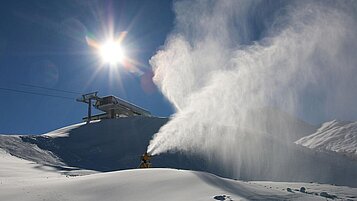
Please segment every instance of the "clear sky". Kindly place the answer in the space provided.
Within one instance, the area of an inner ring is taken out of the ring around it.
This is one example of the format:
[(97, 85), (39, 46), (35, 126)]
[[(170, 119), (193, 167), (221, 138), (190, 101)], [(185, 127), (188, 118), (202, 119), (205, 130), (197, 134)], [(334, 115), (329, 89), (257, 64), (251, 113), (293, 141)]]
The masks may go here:
[[(99, 91), (99, 95), (115, 95), (147, 109), (157, 116), (168, 116), (172, 114), (173, 110), (170, 104), (156, 88), (151, 81), (152, 73), (148, 62), (152, 55), (164, 44), (166, 36), (172, 30), (174, 22), (174, 14), (172, 10), (172, 2), (168, 0), (141, 1), (131, 0), (100, 1), (84, 0), (64, 0), (58, 1), (36, 0), (16, 1), (1, 1), (0, 13), (0, 134), (39, 134), (68, 125), (80, 122), (87, 112), (87, 106), (74, 100), (81, 94), (94, 91)], [(101, 65), (97, 53), (86, 43), (86, 38), (90, 38), (100, 41), (104, 41), (109, 32), (118, 36), (123, 30), (128, 32), (123, 42), (128, 55), (137, 62), (136, 66), (140, 69), (142, 75), (131, 72), (120, 66), (116, 69), (111, 68), (107, 65)], [(14, 92), (14, 90), (65, 97), (69, 97), (69, 99)], [(78, 92), (78, 94), (42, 89), (38, 87), (53, 88), (73, 92)], [(33, 87), (28, 85), (40, 86)]]

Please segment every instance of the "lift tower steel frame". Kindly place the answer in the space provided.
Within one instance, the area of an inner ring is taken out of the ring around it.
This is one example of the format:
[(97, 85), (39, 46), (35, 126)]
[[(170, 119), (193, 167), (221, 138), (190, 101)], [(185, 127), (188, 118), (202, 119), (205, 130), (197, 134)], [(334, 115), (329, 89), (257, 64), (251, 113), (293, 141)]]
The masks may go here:
[(87, 103), (88, 105), (88, 114), (87, 123), (90, 123), (91, 119), (91, 114), (92, 100), (100, 100), (101, 98), (97, 96), (98, 92), (97, 90), (96, 92), (86, 93), (88, 94), (83, 94), (81, 98), (75, 99), (79, 102)]

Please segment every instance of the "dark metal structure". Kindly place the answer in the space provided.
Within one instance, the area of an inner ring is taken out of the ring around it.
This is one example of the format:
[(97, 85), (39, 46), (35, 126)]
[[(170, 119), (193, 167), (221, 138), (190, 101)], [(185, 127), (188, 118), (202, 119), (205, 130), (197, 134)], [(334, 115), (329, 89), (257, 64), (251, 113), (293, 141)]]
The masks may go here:
[[(88, 104), (88, 116), (82, 119), (88, 123), (92, 120), (106, 119), (110, 119), (122, 117), (135, 116), (151, 116), (150, 112), (140, 107), (126, 101), (117, 97), (111, 95), (109, 96), (101, 97), (97, 96), (98, 92), (93, 92), (82, 95), (82, 97), (77, 99), (77, 101), (82, 102)], [(105, 112), (100, 114), (92, 115), (92, 106), (99, 110)], [(93, 105), (92, 101), (95, 101)]]

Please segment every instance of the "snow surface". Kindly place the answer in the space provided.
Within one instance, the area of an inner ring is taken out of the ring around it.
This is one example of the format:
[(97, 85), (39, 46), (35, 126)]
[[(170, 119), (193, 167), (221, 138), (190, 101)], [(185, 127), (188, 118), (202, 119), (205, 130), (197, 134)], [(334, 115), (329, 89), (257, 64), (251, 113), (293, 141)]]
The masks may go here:
[[(80, 123), (64, 127), (54, 130), (48, 133), (44, 134), (44, 136), (55, 137), (68, 137), (69, 133), (69, 131), (77, 128), (86, 124), (87, 123), (84, 122)], [(96, 122), (100, 122), (98, 121), (92, 121), (92, 123)]]
[(64, 165), (58, 157), (51, 152), (43, 149), (39, 148), (36, 144), (23, 142), (23, 141), (19, 135), (0, 135), (0, 147), (15, 156), (29, 160), (41, 163), (41, 164), (54, 165)]
[[(31, 201), (44, 200), (134, 200), (274, 200), (326, 200), (325, 195), (338, 200), (357, 200), (357, 188), (314, 183), (273, 182), (268, 180), (283, 181), (317, 181), (334, 184), (357, 186), (356, 162), (327, 153), (319, 153), (292, 143), (293, 146), (284, 144), (280, 137), (265, 136), (262, 140), (266, 142), (261, 148), (265, 152), (261, 159), (266, 161), (265, 165), (266, 172), (255, 172), (255, 164), (249, 163), (241, 167), (243, 174), (242, 178), (248, 180), (264, 179), (264, 182), (243, 181), (226, 179), (208, 173), (191, 170), (202, 170), (224, 175), (220, 164), (211, 165), (206, 161), (197, 156), (186, 156), (178, 154), (164, 154), (153, 158), (152, 163), (157, 167), (185, 168), (190, 170), (183, 170), (160, 168), (144, 170), (135, 169), (138, 165), (140, 156), (145, 150), (152, 136), (169, 119), (152, 117), (134, 117), (92, 122), (88, 124), (82, 123), (62, 128), (43, 135), (30, 136), (20, 135), (0, 135), (0, 200), (27, 200)], [(296, 127), (306, 132), (312, 128), (301, 122), (296, 121)], [(276, 175), (269, 175), (269, 168), (281, 168), (285, 170)], [(278, 149), (280, 154), (273, 156), (270, 160), (266, 160), (271, 149)], [(305, 193), (296, 191), (303, 185), (307, 189)], [(267, 131), (274, 129), (275, 125), (266, 125)], [(248, 134), (244, 141), (248, 144), (252, 139)], [(291, 139), (300, 135), (297, 128)], [(282, 158), (287, 152), (291, 153), (288, 158)], [(256, 148), (251, 146), (246, 152)]]
[[(19, 136), (10, 136), (0, 135), (0, 147), (15, 156), (41, 164), (51, 166), (68, 175), (82, 175), (98, 171), (105, 172), (130, 169), (138, 167), (140, 160), (140, 156), (144, 153), (151, 137), (169, 120), (165, 118), (149, 117), (132, 117), (128, 118), (113, 119), (73, 125), (43, 135)], [(175, 168), (209, 172), (217, 175), (234, 179), (275, 181), (316, 182), (357, 187), (357, 161), (351, 161), (345, 157), (322, 153), (294, 144), (293, 141), (281, 140), (280, 135), (273, 137), (273, 131), (270, 135), (255, 135), (249, 132), (240, 142), (239, 147), (243, 147), (241, 154), (242, 165), (237, 169), (240, 173), (239, 177), (234, 174), (235, 169), (231, 168), (232, 172), (226, 169), (226, 165), (216, 161), (209, 161), (198, 155), (185, 155), (178, 153), (168, 153), (156, 156), (152, 159), (153, 167)], [(304, 131), (310, 127), (298, 121), (290, 121), (298, 123), (296, 128), (302, 127)], [(275, 125), (266, 125), (267, 131), (271, 130)], [(264, 143), (259, 143), (259, 149), (253, 144), (257, 141)]]
[(294, 143), (316, 150), (321, 151), (330, 151), (349, 156), (353, 158), (357, 159), (357, 122), (343, 122), (334, 120), (329, 122), (324, 123), (316, 132), (308, 136), (301, 138)]
[(61, 174), (55, 170), (57, 169), (51, 167), (40, 164), (38, 164), (34, 162), (22, 159), (11, 155), (4, 150), (0, 148), (0, 177), (1, 183), (2, 185), (6, 185), (8, 181), (9, 181), (14, 178), (16, 179), (29, 178), (38, 178), (36, 179), (44, 178), (49, 176), (53, 177), (57, 177)]
[(357, 190), (356, 188), (352, 188), (344, 186), (337, 186), (325, 184), (314, 183), (310, 182), (311, 183), (285, 182), (279, 182), (259, 181), (254, 181), (249, 183), (252, 183), (257, 184), (266, 188), (270, 189), (274, 189), (282, 191), (287, 191), (287, 188), (290, 188), (292, 191), (292, 193), (300, 193), (301, 186), (302, 187), (306, 188), (306, 193), (309, 194), (315, 195), (319, 195), (324, 192), (331, 196), (332, 197), (334, 197), (334, 200), (357, 200), (357, 195), (356, 197)]
[[(357, 188), (331, 186), (331, 185), (283, 183), (268, 182), (268, 184), (257, 182), (245, 182), (221, 178), (208, 173), (173, 169), (140, 169), (119, 171), (104, 173), (95, 173), (90, 175), (73, 177), (59, 174), (56, 169), (44, 166), (38, 167), (39, 165), (29, 161), (12, 156), (0, 149), (0, 200), (13, 201), (36, 201), (40, 200), (47, 201), (63, 200), (70, 201), (125, 200), (140, 201), (145, 200), (149, 201), (166, 200), (176, 201), (183, 200), (244, 200), (326, 200), (324, 197), (312, 194), (286, 191), (286, 187), (303, 186), (314, 186), (314, 192), (326, 192), (330, 195), (336, 195), (338, 199), (346, 199), (356, 200), (357, 194)], [(274, 186), (274, 188), (267, 187), (267, 185)]]

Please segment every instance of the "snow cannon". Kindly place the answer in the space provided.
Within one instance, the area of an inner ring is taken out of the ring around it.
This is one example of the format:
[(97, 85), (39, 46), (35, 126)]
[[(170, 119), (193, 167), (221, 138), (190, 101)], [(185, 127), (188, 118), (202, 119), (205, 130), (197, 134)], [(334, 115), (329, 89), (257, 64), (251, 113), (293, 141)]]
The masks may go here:
[(151, 166), (151, 165), (150, 161), (152, 156), (146, 152), (147, 153), (144, 153), (141, 157), (141, 162), (139, 166), (139, 168), (150, 168)]

